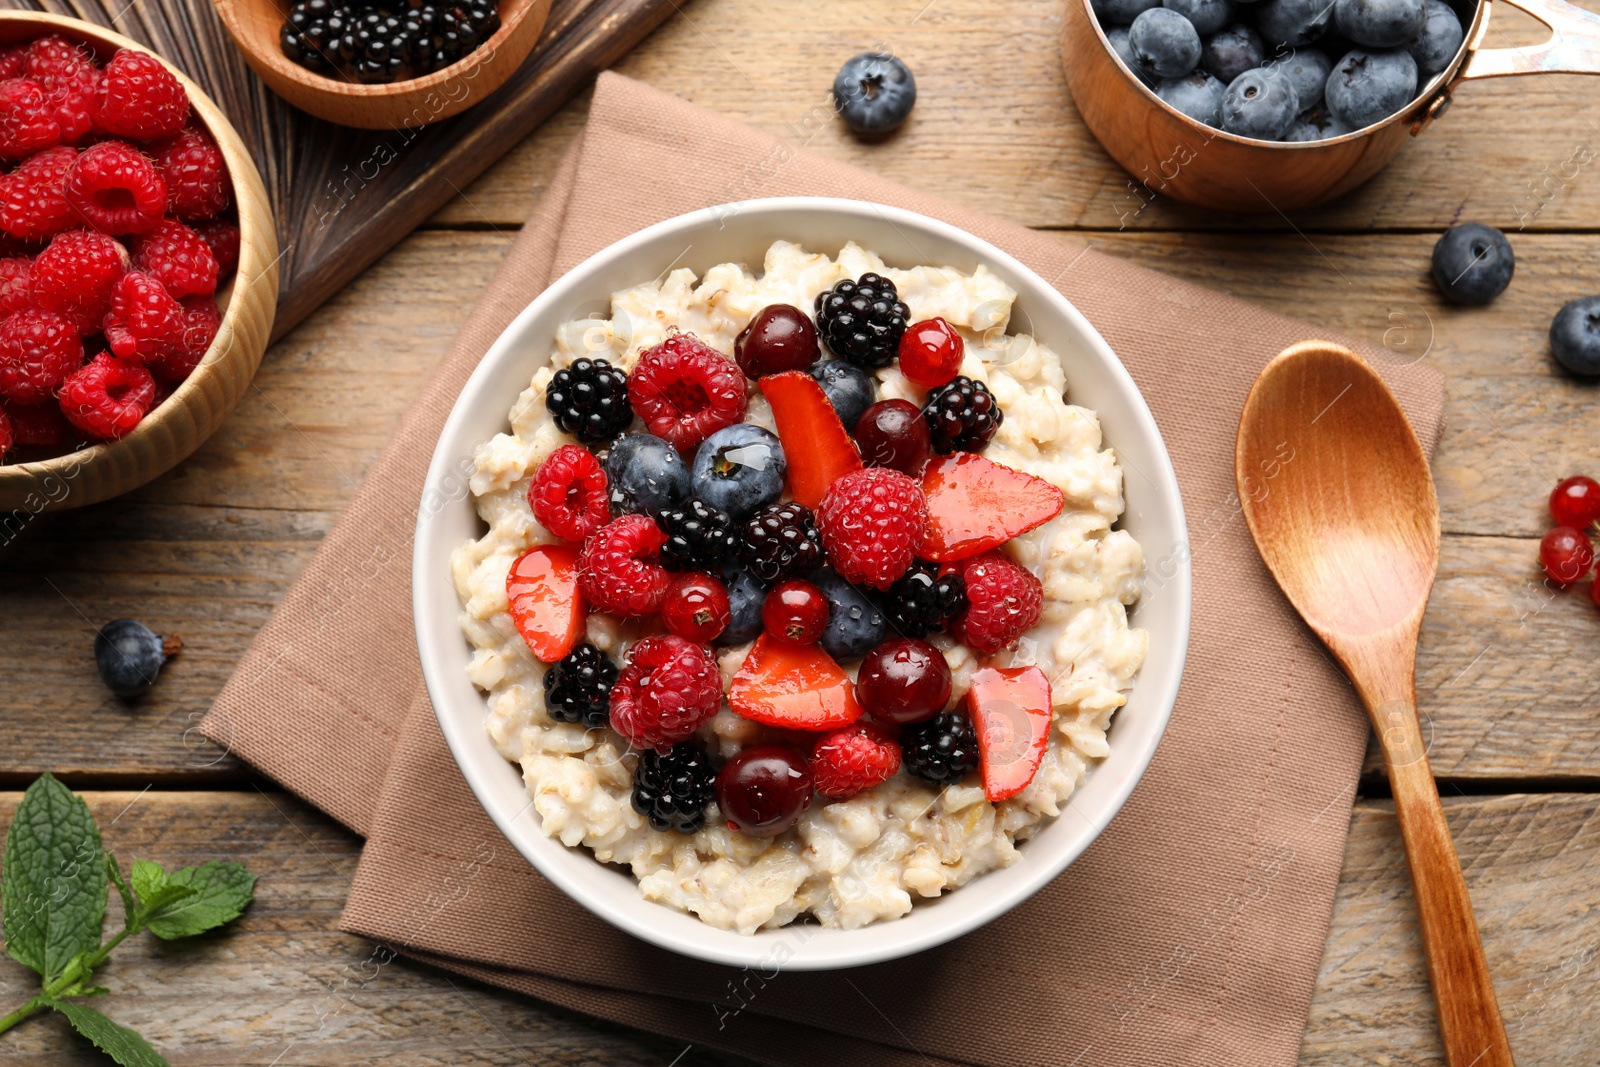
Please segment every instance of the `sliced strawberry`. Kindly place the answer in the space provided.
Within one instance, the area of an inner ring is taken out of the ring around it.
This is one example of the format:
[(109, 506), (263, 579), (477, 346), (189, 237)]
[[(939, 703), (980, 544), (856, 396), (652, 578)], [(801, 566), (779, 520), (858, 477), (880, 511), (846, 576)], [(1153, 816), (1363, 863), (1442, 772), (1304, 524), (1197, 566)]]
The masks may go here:
[(578, 546), (546, 545), (531, 549), (516, 560), (507, 575), (507, 592), (512, 620), (518, 631), (538, 659), (546, 663), (556, 662), (570, 653), (585, 632), (586, 610), (578, 583)]
[(771, 726), (806, 731), (825, 731), (853, 723), (863, 714), (850, 679), (843, 669), (817, 645), (792, 645), (763, 633), (755, 642), (729, 687), (730, 708), (745, 718)]
[(973, 673), (967, 698), (969, 712), (978, 734), (981, 774), (986, 797), (994, 803), (1014, 796), (1031, 783), (1045, 754), (1052, 715), (1050, 682), (1037, 666), (1017, 668), (981, 668)]
[(974, 453), (959, 452), (932, 460), (924, 470), (922, 486), (929, 514), (926, 539), (918, 554), (923, 558), (943, 562), (970, 558), (991, 549), (1054, 518), (1065, 506), (1062, 490), (1040, 478), (1000, 465)]
[(787, 463), (789, 486), (795, 500), (814, 511), (835, 479), (863, 467), (857, 449), (819, 383), (805, 371), (787, 371), (759, 378), (758, 385), (771, 406)]

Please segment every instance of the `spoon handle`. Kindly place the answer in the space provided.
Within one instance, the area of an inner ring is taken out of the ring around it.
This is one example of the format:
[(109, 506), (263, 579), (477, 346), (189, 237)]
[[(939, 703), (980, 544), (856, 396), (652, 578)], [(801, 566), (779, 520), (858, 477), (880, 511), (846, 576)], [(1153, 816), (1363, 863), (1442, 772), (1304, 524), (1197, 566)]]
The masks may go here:
[(1469, 895), (1422, 740), (1414, 701), (1391, 701), (1372, 711), (1390, 779), (1397, 817), (1408, 861), (1422, 938), (1426, 952), (1441, 1034), (1449, 1067), (1515, 1067)]

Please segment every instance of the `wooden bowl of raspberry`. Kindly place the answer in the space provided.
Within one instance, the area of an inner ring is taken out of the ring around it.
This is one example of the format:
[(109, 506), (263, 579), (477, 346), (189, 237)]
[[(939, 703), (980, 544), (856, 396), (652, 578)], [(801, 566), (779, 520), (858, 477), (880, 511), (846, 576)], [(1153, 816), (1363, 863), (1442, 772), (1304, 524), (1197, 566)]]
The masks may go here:
[(130, 39), (80, 20), (30, 12), (0, 12), (0, 162), (9, 173), (0, 174), (0, 512), (31, 514), (91, 504), (134, 489), (170, 469), (198, 448), (242, 398), (267, 345), (278, 289), (276, 232), (264, 187), (244, 143), (213, 102), (173, 66)]

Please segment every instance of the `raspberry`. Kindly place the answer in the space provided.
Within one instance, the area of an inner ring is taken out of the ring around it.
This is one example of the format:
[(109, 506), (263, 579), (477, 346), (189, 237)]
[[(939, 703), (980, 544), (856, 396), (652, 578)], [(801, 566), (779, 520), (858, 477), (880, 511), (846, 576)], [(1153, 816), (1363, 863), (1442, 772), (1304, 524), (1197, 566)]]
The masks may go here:
[(847, 581), (883, 590), (907, 572), (925, 536), (928, 514), (922, 490), (914, 479), (891, 468), (865, 468), (837, 479), (826, 493), (817, 511), (817, 524), (832, 565)]
[(128, 268), (129, 258), (126, 249), (112, 237), (91, 231), (71, 230), (58, 235), (35, 260), (30, 273), (30, 285), (36, 306), (67, 316), (84, 336), (99, 331), (110, 308), (111, 292), (116, 282)]
[(222, 153), (206, 131), (190, 124), (171, 137), (151, 146), (150, 153), (165, 182), (168, 193), (168, 210), (175, 217), (185, 220), (208, 219), (220, 213), (230, 202), (230, 179)]
[(159, 386), (162, 382), (182, 382), (203, 359), (210, 348), (220, 327), (221, 313), (213, 300), (203, 297), (186, 297), (180, 303), (183, 314), (183, 343), (169, 354), (150, 360), (146, 365), (157, 378)]
[(218, 281), (228, 278), (235, 272), (239, 261), (240, 235), (239, 227), (234, 222), (218, 219), (209, 219), (197, 223), (192, 227), (211, 250), (218, 266)]
[(1039, 620), (1042, 608), (1042, 586), (1037, 576), (1006, 557), (992, 551), (967, 561), (962, 568), (969, 608), (954, 619), (949, 627), (952, 635), (975, 651), (991, 653), (1012, 645)]
[(5, 408), (0, 407), (0, 459), (4, 458), (5, 454), (11, 449), (14, 443), (13, 430)]
[(60, 143), (61, 132), (45, 89), (38, 83), (29, 79), (15, 78), (0, 83), (0, 159), (20, 159)]
[(217, 262), (206, 242), (194, 231), (180, 222), (167, 219), (137, 241), (133, 259), (135, 268), (154, 275), (173, 297), (196, 296), (211, 296), (215, 293), (218, 273)]
[(75, 143), (90, 133), (92, 124), (90, 112), (100, 73), (88, 51), (58, 35), (52, 35), (34, 40), (27, 49), (26, 76), (44, 86), (60, 130), (62, 143)]
[(65, 195), (66, 179), (79, 153), (70, 146), (60, 145), (45, 150), (27, 159), (10, 175), (0, 179), (0, 229), (15, 237), (27, 240), (47, 239), (81, 222)]
[(95, 93), (92, 112), (96, 128), (106, 133), (138, 139), (150, 139), (170, 136), (183, 127), (188, 118), (190, 109), (188, 97), (179, 81), (159, 60), (149, 54), (120, 48), (103, 70), (100, 83)]
[(592, 454), (580, 446), (566, 445), (559, 448), (542, 462), (528, 490), (529, 502), (537, 521), (553, 534), (568, 542), (581, 543), (607, 522), (610, 516), (608, 482), (605, 472)]
[(58, 385), (83, 362), (84, 355), (81, 341), (71, 322), (58, 314), (37, 308), (26, 308), (15, 312), (0, 323), (0, 394), (22, 403), (32, 403), (47, 398)]
[(102, 232), (116, 234), (140, 233), (151, 230), (162, 221), (166, 209), (167, 189), (154, 164), (133, 146), (118, 141), (107, 141), (90, 146), (78, 156), (67, 176), (65, 194), (68, 201), (89, 224)]
[(142, 363), (172, 355), (183, 349), (185, 338), (184, 310), (153, 277), (138, 271), (129, 271), (120, 278), (113, 290), (110, 310), (104, 322), (105, 337), (113, 354), (120, 358)]
[(818, 794), (833, 799), (844, 799), (881, 784), (896, 773), (901, 763), (901, 753), (898, 745), (880, 726), (865, 722), (858, 722), (823, 735), (814, 746), (811, 762), (815, 788)]
[(25, 74), (27, 51), (22, 46), (11, 48), (0, 48), (0, 80), (6, 80), (21, 77)]
[(30, 305), (29, 275), (31, 267), (31, 260), (24, 258), (0, 259), (0, 318), (4, 318), (12, 313)]
[(610, 697), (610, 721), (613, 728), (636, 747), (664, 752), (692, 735), (700, 724), (715, 714), (721, 701), (720, 673), (707, 649), (671, 634), (640, 639), (630, 650), (628, 664), (621, 672)]
[(629, 399), (634, 412), (643, 420), (649, 432), (670, 442), (682, 453), (688, 456), (708, 435), (740, 421), (746, 408), (747, 381), (736, 364), (689, 333), (678, 333), (642, 353), (629, 380)]
[(93, 437), (108, 439), (119, 438), (135, 428), (155, 402), (157, 394), (155, 383), (147, 368), (102, 353), (66, 379), (59, 391), (62, 410), (68, 421)]
[(580, 590), (591, 607), (620, 616), (644, 616), (658, 611), (671, 576), (658, 562), (659, 552), (666, 537), (648, 516), (631, 514), (622, 516), (594, 533), (585, 543), (578, 562)]
[(14, 445), (19, 446), (43, 446), (58, 447), (67, 444), (71, 431), (58, 405), (53, 399), (37, 404), (6, 403), (4, 410), (10, 419)]

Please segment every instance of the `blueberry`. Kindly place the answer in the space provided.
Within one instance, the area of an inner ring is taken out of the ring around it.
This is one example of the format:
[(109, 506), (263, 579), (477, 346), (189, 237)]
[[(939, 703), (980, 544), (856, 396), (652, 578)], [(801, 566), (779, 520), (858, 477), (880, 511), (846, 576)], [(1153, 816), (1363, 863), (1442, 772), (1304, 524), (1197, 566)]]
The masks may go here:
[(783, 450), (778, 438), (764, 428), (747, 422), (719, 430), (701, 444), (695, 456), (691, 476), (694, 495), (736, 519), (748, 516), (759, 508), (777, 501), (783, 489), (787, 466)]
[(884, 135), (899, 127), (909, 115), (916, 98), (915, 80), (909, 68), (897, 57), (886, 53), (868, 52), (856, 56), (847, 61), (836, 76), (833, 86), (835, 107), (848, 126), (856, 133), (867, 136)]
[(1425, 0), (1334, 0), (1335, 23), (1340, 31), (1357, 44), (1372, 48), (1387, 48), (1405, 45), (1423, 29), (1426, 21)]
[(1302, 111), (1282, 139), (1288, 142), (1312, 142), (1340, 136), (1353, 131), (1329, 113), (1325, 106), (1320, 104)]
[(610, 485), (611, 505), (614, 513), (638, 513), (656, 514), (686, 500), (690, 495), (690, 472), (675, 447), (665, 440), (647, 433), (623, 434), (611, 446), (604, 466)]
[(1224, 87), (1245, 71), (1260, 65), (1265, 57), (1261, 37), (1249, 26), (1239, 23), (1217, 32), (1204, 42), (1201, 59), (1201, 67), (1220, 81)]
[(97, 669), (105, 685), (117, 696), (126, 700), (138, 697), (153, 686), (165, 661), (182, 647), (178, 638), (164, 638), (137, 621), (125, 619), (109, 622), (95, 635), (94, 648)]
[(1573, 300), (1564, 306), (1553, 319), (1550, 329), (1550, 342), (1553, 355), (1568, 371), (1581, 376), (1600, 376), (1600, 296), (1590, 296)]
[(713, 643), (725, 646), (738, 645), (754, 640), (763, 630), (762, 609), (767, 589), (756, 577), (743, 567), (730, 566), (724, 569), (722, 576), (729, 598), (731, 614), (730, 623)]
[(1220, 110), (1225, 90), (1223, 83), (1206, 73), (1197, 71), (1183, 78), (1163, 80), (1156, 88), (1157, 95), (1168, 104), (1189, 117), (1211, 126), (1218, 126), (1220, 122)]
[(1449, 303), (1466, 305), (1485, 305), (1506, 289), (1514, 273), (1514, 253), (1503, 231), (1481, 223), (1470, 222), (1453, 227), (1445, 232), (1435, 244), (1432, 255), (1432, 273), (1440, 291)]
[(1238, 135), (1266, 140), (1280, 139), (1292, 125), (1299, 110), (1298, 100), (1294, 87), (1286, 77), (1277, 76), (1268, 68), (1258, 68), (1242, 74), (1229, 85), (1224, 95), (1221, 111), (1222, 129)]
[(1332, 0), (1264, 0), (1257, 6), (1257, 28), (1265, 42), (1278, 51), (1282, 46), (1299, 47), (1310, 43), (1323, 35), (1332, 20)]
[(811, 574), (808, 579), (821, 589), (830, 604), (829, 622), (818, 643), (837, 662), (844, 663), (860, 659), (884, 640), (888, 624), (881, 610), (858, 589), (830, 568), (822, 568)]
[(1354, 130), (1365, 128), (1397, 112), (1414, 97), (1417, 86), (1417, 65), (1408, 52), (1373, 52), (1357, 49), (1349, 52), (1335, 65), (1326, 85), (1325, 98), (1332, 114)]
[(845, 360), (836, 359), (821, 363), (811, 368), (810, 374), (818, 381), (845, 427), (852, 428), (859, 422), (861, 416), (876, 400), (875, 380), (867, 371)]
[(1198, 34), (1187, 18), (1167, 8), (1155, 8), (1140, 14), (1129, 29), (1129, 43), (1134, 55), (1141, 66), (1160, 78), (1178, 78), (1190, 73), (1199, 63), (1201, 45)]
[(1202, 37), (1216, 32), (1229, 23), (1233, 13), (1233, 0), (1163, 0), (1163, 6), (1186, 17)]
[(1112, 50), (1128, 70), (1145, 85), (1154, 88), (1159, 81), (1143, 68), (1133, 53), (1129, 40), (1128, 28), (1118, 26), (1105, 31)]
[(1323, 51), (1311, 48), (1289, 49), (1289, 55), (1273, 58), (1264, 65), (1287, 79), (1294, 87), (1302, 110), (1309, 109), (1322, 101), (1327, 79), (1331, 71), (1332, 61)]
[(1161, 6), (1161, 0), (1098, 0), (1094, 5), (1094, 9), (1103, 24), (1122, 25), (1129, 25), (1141, 14), (1148, 10)]
[(1441, 0), (1425, 0), (1426, 17), (1422, 30), (1404, 46), (1416, 61), (1421, 79), (1426, 79), (1446, 69), (1462, 42), (1464, 35), (1460, 21), (1454, 10)]

